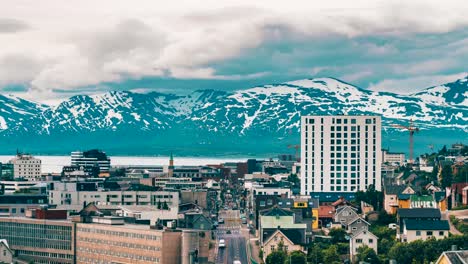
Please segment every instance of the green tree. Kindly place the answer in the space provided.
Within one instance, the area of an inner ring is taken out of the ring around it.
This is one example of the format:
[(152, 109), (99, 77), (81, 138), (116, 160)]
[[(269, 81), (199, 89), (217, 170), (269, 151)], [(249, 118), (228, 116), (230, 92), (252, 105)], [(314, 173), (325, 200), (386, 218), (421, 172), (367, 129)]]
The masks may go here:
[(307, 264), (306, 257), (306, 256), (303, 252), (299, 251), (294, 251), (290, 253), (288, 258), (287, 258), (285, 263), (290, 264)]
[(326, 263), (340, 263), (340, 257), (338, 253), (337, 247), (335, 245), (331, 245), (331, 246), (324, 250), (323, 251), (323, 256), (324, 254), (323, 261)]
[(321, 247), (317, 244), (314, 244), (314, 246), (309, 248), (308, 255), (308, 262), (315, 264), (323, 263), (323, 256)]
[(287, 181), (291, 183), (296, 186), (300, 185), (300, 180), (298, 176), (296, 175), (298, 174), (290, 174), (287, 179)]
[(285, 252), (281, 250), (275, 250), (267, 256), (266, 260), (266, 264), (283, 264), (285, 261), (287, 256)]
[(334, 244), (341, 242), (346, 242), (347, 240), (345, 239), (346, 233), (344, 229), (340, 228), (332, 228), (329, 233), (329, 236), (331, 236), (331, 242)]
[(162, 209), (162, 205), (160, 199), (157, 203), (157, 209)]
[(164, 201), (162, 205), (162, 209), (164, 210), (168, 210), (169, 209), (168, 205), (166, 201)]
[(450, 165), (446, 165), (442, 167), (441, 176), (441, 186), (444, 188), (450, 186), (451, 186), (453, 178), (452, 171), (452, 169)]
[(356, 256), (357, 262), (362, 261), (368, 262), (373, 264), (377, 264), (381, 263), (375, 251), (371, 248), (365, 245), (358, 248), (357, 251), (358, 252)]

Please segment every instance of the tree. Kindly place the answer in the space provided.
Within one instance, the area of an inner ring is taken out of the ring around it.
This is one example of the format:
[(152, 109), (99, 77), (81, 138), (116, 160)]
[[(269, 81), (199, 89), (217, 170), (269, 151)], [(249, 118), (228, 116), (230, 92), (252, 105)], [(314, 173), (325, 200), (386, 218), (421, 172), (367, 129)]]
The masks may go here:
[(310, 263), (315, 264), (323, 263), (323, 257), (322, 250), (318, 244), (316, 244), (308, 250), (308, 262), (312, 262)]
[(366, 192), (361, 191), (357, 191), (355, 200), (356, 204), (360, 204), (362, 200), (363, 201), (373, 206), (375, 211), (379, 211), (383, 203), (383, 193), (376, 190), (374, 185), (370, 184)]
[(162, 209), (162, 205), (160, 199), (157, 203), (157, 209)]
[(340, 263), (340, 257), (338, 253), (337, 248), (335, 245), (331, 245), (331, 246), (324, 250), (323, 251), (323, 255), (324, 255), (323, 259), (325, 263)]
[(307, 264), (306, 257), (306, 256), (303, 252), (299, 251), (292, 251), (289, 256), (286, 260), (286, 263), (291, 264)]
[(283, 264), (285, 261), (287, 256), (285, 252), (281, 250), (275, 250), (267, 256), (266, 260), (266, 264)]
[(444, 188), (450, 186), (451, 186), (452, 182), (453, 175), (452, 174), (452, 169), (450, 165), (444, 165), (441, 172), (441, 186)]
[(329, 236), (331, 236), (331, 242), (334, 244), (341, 242), (345, 242), (347, 241), (345, 237), (346, 235), (346, 233), (344, 229), (340, 228), (332, 228), (329, 233)]
[(290, 174), (287, 179), (287, 181), (291, 183), (296, 186), (300, 185), (300, 180), (297, 175), (298, 174)]
[(162, 209), (164, 210), (168, 210), (169, 209), (168, 205), (166, 201), (164, 201), (162, 205)]
[(371, 264), (378, 264), (381, 262), (380, 261), (377, 255), (373, 249), (365, 245), (358, 248), (357, 251), (358, 252), (356, 256), (357, 262), (361, 261), (373, 263)]

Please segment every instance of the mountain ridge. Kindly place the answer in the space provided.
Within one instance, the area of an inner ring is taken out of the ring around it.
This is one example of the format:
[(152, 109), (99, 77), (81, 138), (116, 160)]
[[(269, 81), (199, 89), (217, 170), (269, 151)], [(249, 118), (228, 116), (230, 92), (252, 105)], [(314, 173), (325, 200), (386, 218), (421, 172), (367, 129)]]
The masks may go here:
[[(300, 115), (323, 114), (352, 114), (361, 115), (370, 114), (382, 116), (384, 130), (390, 133), (402, 133), (391, 124), (405, 124), (411, 120), (423, 130), (450, 130), (462, 135), (468, 132), (468, 94), (468, 82), (466, 78), (449, 83), (427, 88), (419, 92), (408, 95), (373, 91), (358, 87), (335, 78), (313, 78), (260, 86), (228, 92), (210, 89), (194, 91), (186, 95), (156, 92), (140, 93), (129, 91), (112, 91), (101, 94), (72, 96), (56, 106), (50, 106), (21, 99), (17, 97), (11, 98), (0, 95), (0, 137), (14, 139), (10, 145), (22, 143), (21, 139), (34, 137), (40, 140), (53, 141), (64, 140), (68, 137), (79, 137), (92, 142), (97, 135), (109, 133), (134, 138), (138, 135), (140, 141), (146, 139), (153, 145), (164, 144), (176, 137), (179, 145), (190, 146), (223, 143), (235, 144), (239, 141), (246, 142), (255, 142), (262, 136), (266, 148), (277, 140), (288, 138), (294, 143), (299, 138)], [(116, 142), (107, 142), (106, 136), (98, 136), (103, 138), (101, 144), (121, 144), (132, 148), (132, 143)]]

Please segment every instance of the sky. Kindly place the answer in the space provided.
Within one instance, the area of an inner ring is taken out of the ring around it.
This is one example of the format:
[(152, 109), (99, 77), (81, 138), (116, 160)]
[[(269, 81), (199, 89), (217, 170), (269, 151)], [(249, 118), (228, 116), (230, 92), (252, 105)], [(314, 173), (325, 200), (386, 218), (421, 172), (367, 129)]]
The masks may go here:
[(199, 89), (233, 90), (306, 78), (334, 77), (366, 89), (407, 94), (464, 77), (468, 74), (468, 2), (464, 0), (437, 1), (433, 0), (352, 0), (302, 1), (248, 0), (160, 1), (82, 0), (78, 1), (48, 0), (35, 1), (13, 0), (0, 0), (0, 94), (12, 94), (31, 100), (52, 104), (76, 94), (93, 94), (112, 90), (155, 91), (177, 93), (186, 93)]

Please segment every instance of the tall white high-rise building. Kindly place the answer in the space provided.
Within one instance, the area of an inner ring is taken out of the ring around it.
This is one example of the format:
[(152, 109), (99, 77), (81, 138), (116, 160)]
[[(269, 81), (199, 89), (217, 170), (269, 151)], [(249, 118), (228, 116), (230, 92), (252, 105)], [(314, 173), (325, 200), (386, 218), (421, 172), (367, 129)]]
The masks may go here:
[(312, 192), (355, 192), (360, 190), (365, 191), (371, 183), (377, 190), (381, 191), (381, 116), (349, 116), (339, 115), (337, 116), (302, 116), (301, 121), (301, 195), (308, 195)]
[(18, 153), (15, 158), (11, 159), (9, 163), (13, 164), (14, 170), (14, 178), (22, 178), (26, 179), (30, 181), (40, 180), (41, 176), (41, 160), (32, 156), (32, 155)]

